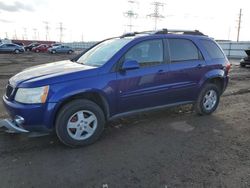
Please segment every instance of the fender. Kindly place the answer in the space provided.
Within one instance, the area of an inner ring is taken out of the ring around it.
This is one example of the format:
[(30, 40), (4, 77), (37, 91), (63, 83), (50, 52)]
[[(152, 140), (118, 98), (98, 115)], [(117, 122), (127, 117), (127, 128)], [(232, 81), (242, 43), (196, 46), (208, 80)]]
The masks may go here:
[(215, 78), (219, 78), (224, 79), (225, 77), (225, 71), (221, 69), (213, 69), (215, 70), (208, 71), (199, 82), (199, 85), (201, 89), (202, 87), (207, 81), (212, 79)]
[[(71, 90), (73, 91), (69, 93), (59, 94), (59, 95), (63, 96), (57, 103), (53, 103), (51, 102), (47, 104), (53, 105), (53, 107), (50, 112), (50, 117), (51, 117), (49, 122), (46, 123), (49, 125), (49, 128), (52, 128), (56, 119), (56, 115), (60, 109), (65, 103), (66, 102), (71, 99), (75, 96), (83, 95), (89, 93), (94, 93), (99, 95), (97, 96), (100, 96), (102, 103), (103, 104), (107, 120), (110, 116), (110, 108), (106, 94), (100, 90), (94, 89), (86, 88), (81, 90)], [(47, 117), (46, 119), (48, 119)]]

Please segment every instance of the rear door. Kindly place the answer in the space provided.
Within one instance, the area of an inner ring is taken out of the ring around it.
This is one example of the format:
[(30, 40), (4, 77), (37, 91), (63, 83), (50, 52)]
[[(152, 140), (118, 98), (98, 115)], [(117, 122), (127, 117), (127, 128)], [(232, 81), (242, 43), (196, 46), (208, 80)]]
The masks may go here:
[(167, 38), (168, 43), (170, 56), (169, 73), (169, 84), (171, 85), (170, 90), (169, 96), (174, 104), (175, 103), (187, 101), (193, 101), (197, 96), (199, 89), (199, 83), (202, 78), (207, 71), (207, 66), (205, 61), (200, 51), (196, 45), (192, 40), (181, 38)]
[(130, 59), (131, 60), (136, 60), (139, 64), (141, 68), (133, 70), (128, 70), (124, 72), (120, 71), (117, 73), (118, 97), (118, 104), (117, 106), (119, 113), (150, 107), (161, 105), (165, 103), (167, 98), (165, 95), (167, 88), (168, 66), (165, 61), (164, 52), (164, 45), (163, 40), (159, 39), (153, 39), (145, 41), (136, 44), (123, 56), (123, 61)]

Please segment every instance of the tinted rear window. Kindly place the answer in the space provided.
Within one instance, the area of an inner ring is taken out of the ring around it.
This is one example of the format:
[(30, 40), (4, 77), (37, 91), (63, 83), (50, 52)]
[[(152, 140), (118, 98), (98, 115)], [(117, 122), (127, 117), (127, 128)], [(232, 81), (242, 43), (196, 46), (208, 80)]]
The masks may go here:
[(173, 62), (182, 61), (197, 60), (202, 59), (200, 52), (197, 47), (196, 47), (192, 41), (185, 39), (168, 39), (169, 43), (170, 53), (172, 63)]
[(223, 53), (219, 47), (218, 48), (217, 44), (212, 41), (206, 40), (202, 40), (202, 42), (201, 40), (202, 44), (205, 48), (209, 55), (212, 59), (221, 59), (225, 58), (224, 54)]

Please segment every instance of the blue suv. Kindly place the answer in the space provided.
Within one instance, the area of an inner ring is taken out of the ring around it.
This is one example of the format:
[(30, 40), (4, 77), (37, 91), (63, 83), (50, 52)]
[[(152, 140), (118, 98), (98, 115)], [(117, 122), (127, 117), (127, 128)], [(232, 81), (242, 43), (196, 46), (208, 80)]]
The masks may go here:
[(55, 130), (58, 137), (65, 144), (71, 146), (80, 146), (94, 143), (100, 136), (107, 121), (115, 118), (153, 109), (193, 103), (197, 113), (201, 115), (208, 115), (215, 111), (218, 105), (220, 97), (227, 86), (230, 63), (216, 42), (198, 31), (163, 30), (157, 31), (126, 34), (120, 37), (105, 40), (95, 45), (72, 60), (61, 61), (38, 66), (24, 70), (10, 79), (6, 88), (6, 93), (3, 97), (3, 102), (11, 118), (0, 121), (1, 125), (14, 132), (46, 131)]

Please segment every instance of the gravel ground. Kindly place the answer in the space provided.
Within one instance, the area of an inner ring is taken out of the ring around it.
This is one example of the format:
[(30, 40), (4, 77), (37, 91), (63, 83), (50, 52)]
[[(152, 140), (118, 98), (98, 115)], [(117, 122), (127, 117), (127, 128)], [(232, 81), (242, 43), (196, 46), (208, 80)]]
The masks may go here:
[[(232, 60), (232, 67), (229, 87), (223, 95), (218, 109), (213, 115), (201, 117), (194, 114), (189, 106), (185, 106), (142, 114), (109, 122), (100, 140), (91, 146), (74, 149), (67, 148), (60, 143), (55, 135), (51, 135), (35, 138), (25, 135), (14, 135), (5, 133), (3, 129), (0, 129), (0, 187), (84, 187), (129, 188), (140, 187), (144, 188), (199, 187), (250, 187), (250, 118), (249, 114), (250, 94), (250, 68), (240, 68), (237, 60)], [(0, 54), (0, 95), (3, 95), (8, 78), (23, 69), (34, 65), (71, 58), (67, 55), (55, 55), (26, 53), (18, 55)], [(0, 118), (8, 117), (1, 102), (0, 104)]]

